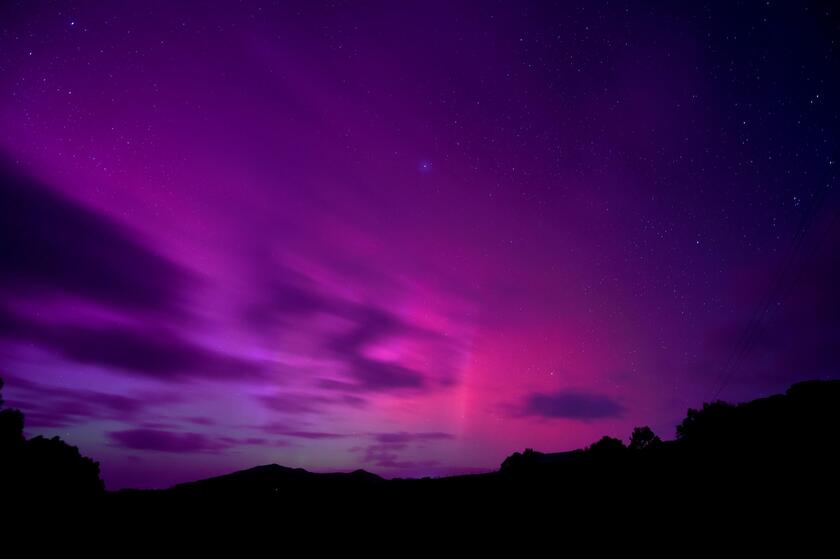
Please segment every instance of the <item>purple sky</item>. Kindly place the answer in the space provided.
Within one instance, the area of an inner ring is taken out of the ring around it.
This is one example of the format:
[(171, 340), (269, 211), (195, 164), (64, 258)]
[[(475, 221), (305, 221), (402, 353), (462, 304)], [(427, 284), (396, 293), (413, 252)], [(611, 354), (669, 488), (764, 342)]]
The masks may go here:
[(27, 434), (59, 435), (99, 461), (108, 488), (161, 486), (270, 462), (322, 471), (362, 468), (387, 476), (437, 475), (495, 468), (511, 452), (529, 447), (552, 452), (586, 445), (605, 434), (626, 438), (634, 426), (646, 424), (668, 439), (687, 409), (717, 397), (737, 401), (777, 392), (799, 379), (840, 377), (840, 225), (836, 222), (840, 76), (838, 11), (828, 3), (700, 4), (591, 2), (566, 7), (526, 2), (206, 3), (140, 2), (4, 2), (0, 12), (0, 363), (7, 403), (26, 412)]

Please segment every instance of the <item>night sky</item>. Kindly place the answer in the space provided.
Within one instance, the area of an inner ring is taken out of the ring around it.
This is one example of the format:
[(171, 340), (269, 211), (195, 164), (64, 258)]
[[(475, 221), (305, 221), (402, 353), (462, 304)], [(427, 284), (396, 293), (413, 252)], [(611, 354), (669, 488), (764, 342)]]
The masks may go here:
[(533, 2), (158, 2), (4, 2), (0, 14), (0, 364), (7, 404), (25, 411), (27, 435), (58, 435), (99, 461), (108, 487), (158, 487), (272, 462), (317, 471), (365, 469), (390, 478), (494, 470), (508, 454), (526, 447), (553, 452), (581, 447), (607, 434), (626, 439), (634, 426), (647, 425), (668, 439), (687, 410), (715, 398), (740, 401), (779, 392), (800, 379), (840, 378), (840, 230), (837, 189), (840, 128), (840, 9), (827, 2), (583, 2), (576, 6)]

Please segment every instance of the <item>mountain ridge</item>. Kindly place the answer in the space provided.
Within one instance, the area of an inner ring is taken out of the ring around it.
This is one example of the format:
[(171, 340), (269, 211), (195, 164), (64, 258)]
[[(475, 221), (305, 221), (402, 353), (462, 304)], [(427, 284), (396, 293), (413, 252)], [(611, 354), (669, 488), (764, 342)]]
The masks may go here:
[[(704, 404), (701, 409), (689, 409), (686, 417), (678, 427), (676, 439), (662, 441), (647, 426), (635, 429), (628, 447), (619, 439), (605, 437), (583, 449), (546, 453), (528, 449), (510, 454), (495, 471), (431, 478), (385, 478), (362, 469), (346, 472), (319, 473), (275, 464), (267, 464), (214, 477), (178, 484), (167, 489), (145, 490), (124, 489), (113, 493), (120, 495), (143, 493), (179, 497), (267, 498), (277, 494), (301, 497), (309, 493), (415, 493), (448, 491), (454, 489), (469, 491), (477, 487), (493, 489), (539, 485), (562, 487), (572, 478), (580, 486), (564, 488), (573, 493), (586, 486), (598, 490), (619, 485), (633, 475), (655, 487), (666, 487), (668, 480), (678, 484), (678, 476), (696, 472), (710, 484), (716, 481), (729, 485), (728, 476), (735, 475), (748, 486), (763, 477), (781, 476), (776, 481), (793, 481), (806, 470), (823, 471), (826, 466), (837, 462), (833, 449), (840, 440), (840, 380), (817, 380), (796, 383), (783, 393), (735, 404), (718, 401)], [(762, 472), (750, 478), (749, 470), (760, 463)]]

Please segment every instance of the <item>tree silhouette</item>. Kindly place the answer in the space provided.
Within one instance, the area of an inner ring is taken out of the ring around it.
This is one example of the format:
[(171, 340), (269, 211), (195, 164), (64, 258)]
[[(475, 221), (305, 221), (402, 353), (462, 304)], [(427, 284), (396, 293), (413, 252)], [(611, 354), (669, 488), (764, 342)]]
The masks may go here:
[(677, 439), (684, 441), (697, 444), (703, 444), (721, 442), (730, 437), (732, 427), (735, 422), (736, 407), (723, 401), (717, 401), (704, 404), (701, 410), (689, 409), (686, 417), (677, 428)]
[(651, 428), (647, 426), (633, 428), (634, 429), (631, 436), (629, 447), (630, 450), (644, 450), (658, 445), (663, 441), (653, 432)]
[(622, 441), (616, 438), (605, 436), (598, 441), (592, 444), (588, 449), (589, 453), (596, 456), (613, 456), (626, 450), (626, 448)]
[(504, 460), (501, 466), (501, 471), (512, 471), (533, 466), (542, 454), (542, 453), (537, 452), (532, 448), (526, 448), (523, 453), (515, 452)]
[(0, 446), (3, 450), (2, 459), (4, 460), (21, 453), (25, 440), (23, 434), (24, 418), (23, 414), (19, 410), (7, 409), (3, 409), (2, 389), (4, 385), (3, 381), (0, 377)]
[[(81, 455), (77, 447), (69, 445), (58, 437), (46, 438), (40, 436), (26, 440), (23, 433), (24, 415), (21, 411), (13, 409), (0, 409), (0, 492), (5, 496), (24, 498), (37, 497), (59, 498), (68, 496), (83, 497), (97, 496), (104, 492), (104, 485), (99, 474), (99, 463)], [(0, 408), (3, 402), (2, 397), (3, 382), (0, 378)]]

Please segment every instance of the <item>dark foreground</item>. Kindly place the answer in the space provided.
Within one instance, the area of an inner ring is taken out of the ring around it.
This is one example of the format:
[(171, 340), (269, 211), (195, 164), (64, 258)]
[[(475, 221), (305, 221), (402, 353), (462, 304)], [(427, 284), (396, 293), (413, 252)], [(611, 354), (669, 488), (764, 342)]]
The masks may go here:
[(813, 381), (794, 385), (784, 394), (731, 406), (720, 401), (689, 412), (673, 441), (662, 441), (646, 428), (635, 430), (630, 445), (606, 437), (586, 449), (565, 453), (545, 454), (529, 450), (509, 456), (495, 473), (431, 479), (385, 479), (361, 470), (350, 473), (320, 474), (274, 465), (261, 466), (219, 477), (178, 485), (166, 490), (104, 492), (93, 462), (79, 456), (74, 470), (53, 471), (58, 462), (37, 449), (21, 453), (18, 462), (8, 450), (3, 457), (3, 501), (54, 512), (85, 509), (106, 520), (142, 519), (147, 522), (210, 523), (265, 522), (275, 525), (348, 526), (373, 530), (386, 526), (420, 526), (433, 531), (474, 522), (567, 527), (577, 523), (598, 527), (638, 521), (655, 531), (665, 526), (691, 531), (701, 520), (705, 529), (753, 525), (778, 526), (808, 525), (813, 529), (837, 530), (840, 460), (840, 381)]

